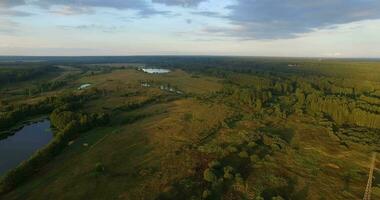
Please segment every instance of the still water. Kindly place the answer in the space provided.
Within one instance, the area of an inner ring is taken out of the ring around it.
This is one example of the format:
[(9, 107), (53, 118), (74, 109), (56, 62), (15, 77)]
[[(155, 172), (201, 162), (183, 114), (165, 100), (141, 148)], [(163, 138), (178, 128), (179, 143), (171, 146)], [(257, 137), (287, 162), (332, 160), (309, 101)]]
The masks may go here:
[(26, 125), (21, 129), (11, 136), (0, 141), (0, 176), (9, 170), (15, 167), (23, 161), (28, 159), (31, 156), (39, 149), (43, 147), (50, 142), (53, 137), (52, 131), (50, 129), (50, 120), (45, 120), (38, 122), (32, 124)]
[(168, 73), (171, 71), (167, 69), (159, 69), (153, 68), (149, 68), (147, 69), (141, 69), (145, 72), (151, 74), (159, 74)]

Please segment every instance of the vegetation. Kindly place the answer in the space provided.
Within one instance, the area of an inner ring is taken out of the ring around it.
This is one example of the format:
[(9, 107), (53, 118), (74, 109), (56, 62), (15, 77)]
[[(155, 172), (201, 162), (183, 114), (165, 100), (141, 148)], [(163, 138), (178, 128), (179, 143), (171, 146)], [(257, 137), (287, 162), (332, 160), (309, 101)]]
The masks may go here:
[[(148, 199), (166, 200), (171, 199), (261, 199), (267, 200), (296, 199), (361, 199), (364, 191), (372, 152), (380, 151), (380, 73), (379, 62), (371, 60), (329, 60), (232, 57), (131, 57), (53, 58), (46, 62), (17, 64), (13, 72), (8, 72), (12, 63), (4, 63), (3, 73), (17, 73), (21, 75), (9, 75), (17, 82), (7, 81), (5, 86), (0, 89), (0, 131), (7, 131), (23, 121), (43, 115), (48, 116), (54, 129), (54, 139), (30, 158), (3, 176), (0, 183), (1, 199), (48, 199), (55, 195), (65, 199)], [(171, 69), (168, 74), (147, 74), (136, 69), (141, 66), (160, 67)], [(24, 71), (46, 69), (53, 70), (46, 74), (26, 76)], [(379, 185), (375, 181), (372, 194), (374, 198), (380, 198)], [(91, 83), (90, 87), (83, 90), (76, 89), (84, 83)]]
[(43, 65), (29, 64), (29, 66), (25, 67), (25, 65), (12, 63), (10, 64), (1, 64), (6, 66), (0, 66), (0, 84), (7, 84), (34, 79), (39, 78), (39, 77), (59, 71), (59, 68), (47, 65)]

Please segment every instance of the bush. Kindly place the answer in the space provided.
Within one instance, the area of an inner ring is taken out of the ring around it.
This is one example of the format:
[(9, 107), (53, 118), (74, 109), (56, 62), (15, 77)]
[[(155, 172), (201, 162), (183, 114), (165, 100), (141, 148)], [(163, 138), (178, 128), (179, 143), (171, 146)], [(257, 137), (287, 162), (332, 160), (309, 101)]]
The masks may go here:
[(208, 169), (205, 170), (203, 176), (205, 181), (206, 180), (207, 182), (211, 182), (211, 183), (216, 181), (217, 180), (217, 176), (215, 174), (213, 170), (208, 168)]
[(217, 168), (221, 166), (220, 162), (218, 161), (213, 161), (211, 162), (207, 165), (211, 168)]
[(210, 195), (211, 197), (211, 191), (207, 189), (203, 191), (202, 198), (205, 199), (207, 199)]
[(250, 158), (251, 162), (255, 162), (259, 161), (259, 157), (256, 155), (251, 155)]
[(99, 162), (97, 163), (96, 163), (95, 167), (95, 171), (99, 173), (106, 171), (105, 170), (105, 168), (103, 164)]
[(280, 196), (275, 196), (277, 197), (272, 197), (272, 200), (283, 200), (285, 199)]
[(259, 196), (256, 196), (255, 200), (264, 200), (264, 199), (261, 195), (257, 195)]
[(224, 176), (222, 176), (226, 179), (232, 179), (234, 178), (233, 173), (233, 168), (231, 166), (227, 166), (223, 168), (224, 172)]
[(235, 176), (235, 181), (238, 183), (242, 183), (243, 182), (243, 178), (242, 178), (241, 174), (237, 173)]
[(227, 149), (230, 153), (234, 153), (238, 151), (239, 150), (235, 147), (231, 145), (227, 147)]
[(249, 156), (247, 152), (246, 151), (242, 151), (239, 153), (239, 157), (244, 158), (248, 158)]
[(252, 148), (257, 146), (258, 145), (254, 142), (249, 142), (248, 145), (248, 147)]

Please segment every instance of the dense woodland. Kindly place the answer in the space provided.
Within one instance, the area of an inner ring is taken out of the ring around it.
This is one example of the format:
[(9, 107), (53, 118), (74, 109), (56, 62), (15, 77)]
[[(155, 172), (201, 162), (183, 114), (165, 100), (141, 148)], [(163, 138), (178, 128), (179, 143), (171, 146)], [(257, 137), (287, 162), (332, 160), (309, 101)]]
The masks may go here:
[(11, 63), (13, 64), (1, 64), (0, 71), (0, 84), (7, 84), (34, 79), (46, 75), (59, 71), (59, 68), (47, 64), (41, 65), (43, 66), (36, 64), (28, 64), (28, 67), (25, 67), (25, 65)]

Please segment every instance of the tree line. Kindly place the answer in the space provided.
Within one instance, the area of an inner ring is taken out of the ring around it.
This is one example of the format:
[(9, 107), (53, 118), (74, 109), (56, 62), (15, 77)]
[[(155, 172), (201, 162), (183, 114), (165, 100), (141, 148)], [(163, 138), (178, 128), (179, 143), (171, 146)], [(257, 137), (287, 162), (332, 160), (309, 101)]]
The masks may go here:
[(18, 66), (4, 67), (0, 68), (0, 84), (4, 84), (13, 83), (21, 81), (25, 81), (40, 77), (49, 73), (56, 72), (60, 71), (60, 69), (56, 67), (49, 65), (43, 64), (45, 65), (40, 65), (36, 66), (32, 65), (33, 66), (23, 67)]

